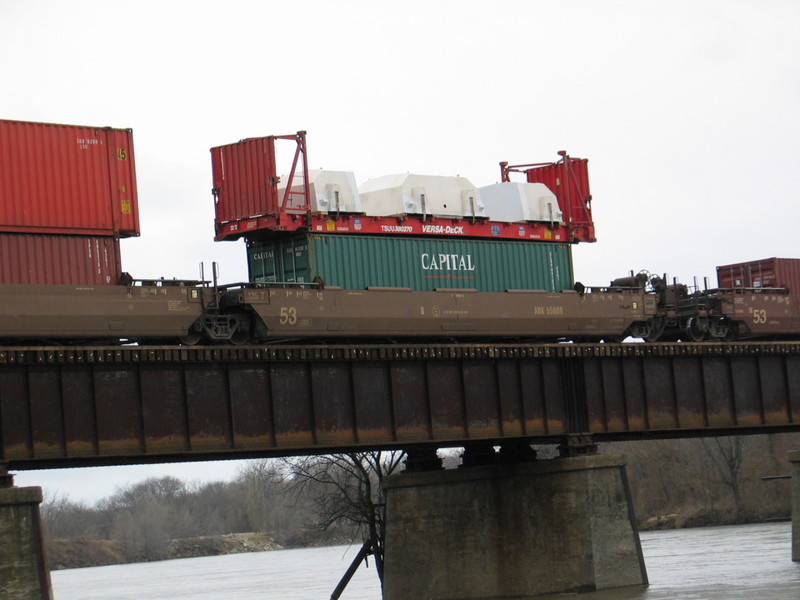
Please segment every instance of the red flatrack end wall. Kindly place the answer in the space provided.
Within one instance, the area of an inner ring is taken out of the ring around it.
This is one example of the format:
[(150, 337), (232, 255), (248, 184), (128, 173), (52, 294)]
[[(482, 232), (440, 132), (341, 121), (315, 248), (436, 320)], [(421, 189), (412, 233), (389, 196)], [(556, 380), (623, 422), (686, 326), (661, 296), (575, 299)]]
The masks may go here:
[(588, 172), (588, 159), (569, 157), (565, 151), (560, 151), (561, 160), (553, 163), (535, 163), (519, 165), (510, 165), (506, 162), (500, 162), (502, 181), (510, 181), (511, 172), (524, 173), (527, 183), (543, 183), (556, 195), (563, 217), (570, 242), (596, 242), (591, 206), (592, 197), (590, 192)]

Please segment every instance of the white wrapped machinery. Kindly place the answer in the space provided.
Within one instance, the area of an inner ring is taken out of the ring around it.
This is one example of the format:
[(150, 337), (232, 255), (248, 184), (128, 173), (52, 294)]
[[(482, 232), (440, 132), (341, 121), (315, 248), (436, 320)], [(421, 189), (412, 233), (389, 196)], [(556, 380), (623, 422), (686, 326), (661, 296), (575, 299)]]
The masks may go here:
[[(309, 171), (309, 187), (311, 211), (318, 213), (335, 213), (339, 212), (354, 213), (361, 213), (362, 209), (360, 197), (353, 173), (348, 171), (330, 171), (321, 169)], [(287, 209), (299, 209), (303, 204), (302, 188), (303, 184), (302, 178), (295, 177), (292, 183), (292, 191), (287, 205)], [(278, 187), (279, 193), (279, 202), (283, 201), (287, 183), (287, 177), (283, 176)]]
[(548, 222), (561, 222), (563, 217), (556, 196), (542, 183), (504, 182), (478, 188), (488, 217), (493, 221), (508, 222), (523, 222), (527, 221)]
[(484, 206), (477, 188), (464, 177), (437, 176), (413, 174), (403, 174), (382, 176), (362, 183), (359, 190), (364, 211), (369, 216), (422, 215), (448, 217), (485, 217)]

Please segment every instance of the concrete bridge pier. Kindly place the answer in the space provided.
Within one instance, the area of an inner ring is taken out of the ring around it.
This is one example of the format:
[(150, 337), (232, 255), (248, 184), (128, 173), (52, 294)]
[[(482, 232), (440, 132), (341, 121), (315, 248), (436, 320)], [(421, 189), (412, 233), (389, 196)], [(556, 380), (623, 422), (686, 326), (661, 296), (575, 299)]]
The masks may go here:
[(21, 488), (13, 486), (13, 477), (4, 465), (0, 465), (0, 597), (4, 600), (52, 600), (51, 582), (42, 537), (39, 506), (42, 501), (42, 491), (40, 487), (27, 487)]
[(422, 472), (406, 472), (392, 477), (385, 483), (387, 510), (384, 576), (385, 600), (526, 598), (549, 593), (584, 591), (648, 584), (623, 458), (615, 456), (591, 455), (573, 457)]
[(792, 465), (792, 477), (791, 481), (792, 489), (792, 503), (791, 507), (792, 523), (792, 561), (796, 562), (800, 562), (800, 451), (793, 451), (789, 453), (789, 460)]

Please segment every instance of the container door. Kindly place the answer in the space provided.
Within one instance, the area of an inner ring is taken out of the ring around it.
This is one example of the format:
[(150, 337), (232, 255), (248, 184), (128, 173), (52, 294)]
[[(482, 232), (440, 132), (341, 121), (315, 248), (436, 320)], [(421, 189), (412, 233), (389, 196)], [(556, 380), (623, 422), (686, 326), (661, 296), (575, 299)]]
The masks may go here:
[(261, 283), (275, 282), (279, 280), (278, 275), (278, 250), (276, 242), (251, 242), (248, 246), (248, 259), (249, 277), (250, 281)]
[(133, 141), (131, 130), (109, 129), (107, 133), (107, 148), (109, 155), (112, 214), (114, 221), (114, 228), (121, 237), (139, 236), (138, 195), (136, 181)]
[(289, 282), (304, 283), (310, 282), (313, 278), (309, 271), (309, 264), (308, 241), (302, 237), (300, 238), (291, 238), (287, 239), (282, 242), (281, 260), (281, 267), (283, 279), (281, 281)]

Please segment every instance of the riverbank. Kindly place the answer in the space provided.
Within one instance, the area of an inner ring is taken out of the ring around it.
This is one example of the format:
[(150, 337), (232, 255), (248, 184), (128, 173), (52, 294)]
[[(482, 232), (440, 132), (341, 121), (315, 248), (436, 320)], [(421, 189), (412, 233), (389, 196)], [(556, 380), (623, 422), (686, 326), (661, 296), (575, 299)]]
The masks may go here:
[[(49, 569), (54, 570), (121, 564), (136, 562), (146, 562), (146, 558), (142, 556), (131, 558), (130, 548), (125, 542), (106, 540), (69, 540), (58, 539), (50, 541), (47, 545)], [(237, 533), (231, 534), (199, 537), (171, 540), (164, 551), (162, 559), (189, 558), (284, 549), (268, 535), (261, 533)]]
[(649, 517), (639, 521), (638, 528), (640, 532), (647, 531), (697, 528), (702, 527), (712, 527), (766, 523), (786, 521), (791, 521), (791, 515), (744, 515), (737, 518), (728, 511), (714, 511), (703, 510), (699, 511), (685, 511)]

